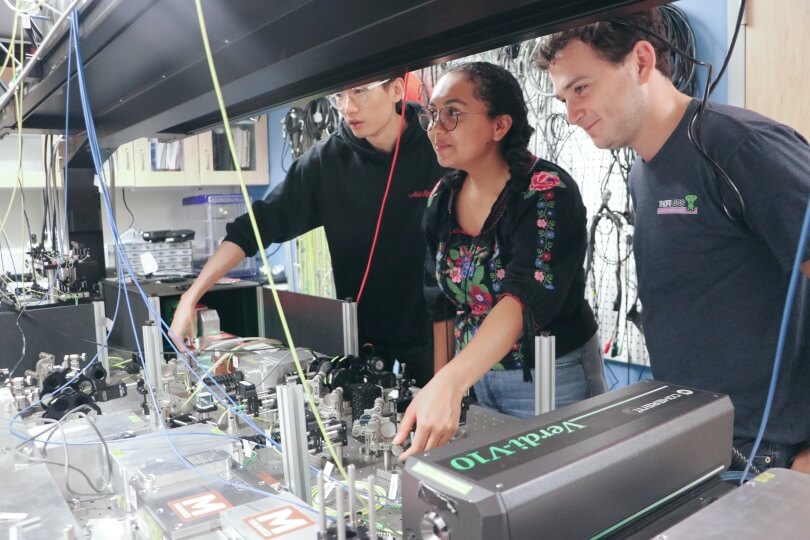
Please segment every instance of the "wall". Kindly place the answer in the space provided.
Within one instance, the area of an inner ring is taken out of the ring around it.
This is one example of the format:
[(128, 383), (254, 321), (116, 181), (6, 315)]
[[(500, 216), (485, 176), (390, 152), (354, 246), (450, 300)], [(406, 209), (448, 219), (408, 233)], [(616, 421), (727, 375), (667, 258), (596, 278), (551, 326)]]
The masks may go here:
[(25, 223), (22, 209), (24, 208), (33, 233), (40, 237), (43, 218), (42, 189), (32, 189), (16, 190), (12, 201), (12, 189), (6, 188), (0, 188), (0, 223), (10, 205), (8, 217), (0, 235), (0, 272), (23, 272), (24, 247), (28, 241), (28, 229)]
[[(723, 62), (728, 49), (727, 30), (728, 7), (727, 0), (681, 0), (674, 4), (685, 12), (688, 18), (697, 42), (697, 59), (713, 64), (713, 77), (716, 77)], [(728, 97), (728, 77), (726, 76), (720, 82), (711, 97), (712, 101), (727, 103)], [(698, 88), (699, 96), (705, 86), (707, 71), (701, 67), (698, 71), (699, 83)]]
[[(266, 187), (251, 187), (249, 191), (254, 201), (265, 198), (273, 188), (282, 182), (286, 176), (285, 169), (288, 169), (292, 161), (289, 151), (285, 153), (282, 133), (281, 122), (291, 105), (271, 109), (267, 112), (269, 136), (268, 135), (269, 152), (270, 184)], [(289, 248), (290, 241), (281, 246), (275, 244), (267, 247), (268, 261), (271, 266), (284, 265), (286, 274), (289, 278), (292, 265), (290, 260), (291, 252)], [(259, 268), (262, 263), (259, 259)]]

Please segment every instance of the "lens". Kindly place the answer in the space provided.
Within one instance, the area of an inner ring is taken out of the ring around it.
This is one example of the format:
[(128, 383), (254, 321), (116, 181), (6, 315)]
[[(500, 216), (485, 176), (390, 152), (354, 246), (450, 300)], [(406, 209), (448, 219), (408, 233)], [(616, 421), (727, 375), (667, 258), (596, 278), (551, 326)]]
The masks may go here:
[(458, 121), (458, 114), (456, 110), (448, 107), (443, 107), (439, 112), (439, 121), (444, 129), (447, 131), (453, 131), (457, 127)]
[(426, 109), (421, 109), (418, 114), (418, 120), (423, 130), (428, 131), (432, 128), (433, 123), (434, 119), (433, 114), (430, 110)]

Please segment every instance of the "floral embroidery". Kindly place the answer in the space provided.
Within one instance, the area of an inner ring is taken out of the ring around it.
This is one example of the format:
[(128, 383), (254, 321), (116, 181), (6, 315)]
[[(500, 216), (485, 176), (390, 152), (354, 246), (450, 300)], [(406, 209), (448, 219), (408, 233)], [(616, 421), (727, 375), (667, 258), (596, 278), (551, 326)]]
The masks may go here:
[(565, 184), (561, 182), (560, 178), (555, 174), (545, 171), (535, 171), (532, 175), (528, 190), (524, 194), (524, 199), (531, 197), (536, 192), (549, 192), (556, 187), (566, 188)]
[(545, 171), (537, 171), (532, 174), (531, 181), (529, 189), (533, 191), (544, 191), (555, 187), (560, 184), (560, 180), (558, 176)]
[[(470, 239), (460, 231), (453, 231), (464, 239), (461, 244), (452, 242), (450, 247), (444, 242), (439, 243), (436, 258), (436, 276), (442, 290), (454, 304), (466, 308), (456, 313), (455, 338), (457, 351), (463, 349), (477, 332), (485, 317), (491, 310), (495, 302), (494, 296), (499, 292), (503, 279), (506, 274), (501, 262), (500, 251), (496, 241), (494, 246), (478, 245), (476, 239), (469, 245)], [(503, 365), (499, 367), (492, 369), (503, 369)]]
[[(507, 273), (497, 234), (492, 236), (485, 234), (477, 238), (470, 237), (457, 227), (451, 227), (449, 239), (439, 242), (436, 257), (436, 278), (443, 293), (457, 307), (454, 336), (457, 350), (462, 350), (473, 338), (496, 302), (499, 295), (503, 293)], [(549, 290), (554, 290), (554, 275), (551, 265), (554, 259), (554, 246), (556, 234), (556, 188), (566, 188), (556, 174), (539, 170), (532, 175), (529, 187), (523, 194), (522, 199), (536, 208), (536, 239), (534, 268), (531, 275), (538, 284)], [(512, 366), (521, 366), (523, 361), (522, 341), (518, 340), (501, 363), (496, 364), (492, 370), (506, 369), (502, 362), (513, 362)], [(528, 201), (529, 197), (535, 197), (536, 201)]]
[(495, 294), (499, 293), (506, 275), (505, 270), (503, 267), (498, 244), (496, 239), (492, 257), (489, 263), (490, 279), (492, 290)]
[(530, 185), (527, 191), (523, 193), (525, 199), (542, 192), (537, 199), (537, 219), (536, 223), (538, 236), (536, 253), (534, 279), (550, 290), (554, 289), (554, 276), (550, 264), (553, 259), (552, 251), (556, 234), (555, 188), (565, 188), (565, 184), (560, 181), (559, 177), (546, 171), (537, 171), (532, 176)]
[(471, 288), (470, 295), (472, 302), (472, 313), (475, 315), (482, 315), (487, 312), (492, 305), (492, 297), (486, 289), (480, 285), (473, 285)]

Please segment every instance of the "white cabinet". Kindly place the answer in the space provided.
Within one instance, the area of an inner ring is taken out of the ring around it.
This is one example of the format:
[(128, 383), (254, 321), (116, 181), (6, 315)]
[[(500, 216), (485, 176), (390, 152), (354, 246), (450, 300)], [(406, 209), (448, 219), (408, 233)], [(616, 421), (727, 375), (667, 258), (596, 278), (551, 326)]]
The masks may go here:
[(132, 142), (135, 170), (134, 186), (140, 187), (199, 186), (199, 164), (197, 142), (197, 137), (191, 136), (182, 139), (166, 142), (162, 142), (154, 138), (142, 138)]
[(19, 175), (23, 188), (41, 188), (45, 186), (45, 170), (43, 160), (43, 147), (44, 135), (24, 134), (20, 137), (17, 133), (12, 133), (0, 139), (0, 188), (13, 188), (17, 181)]
[[(268, 137), (267, 116), (262, 114), (255, 121), (248, 120), (231, 123), (231, 129), (244, 180), (247, 185), (269, 185)], [(200, 185), (239, 185), (239, 179), (235, 169), (224, 128), (215, 128), (214, 130), (198, 135), (200, 167)]]
[[(115, 180), (116, 187), (173, 187), (228, 186), (239, 185), (239, 180), (223, 128), (216, 128), (208, 132), (171, 141), (162, 142), (154, 138), (142, 138), (120, 146), (114, 154)], [(258, 119), (233, 122), (232, 129), (244, 180), (247, 185), (269, 185), (268, 131), (266, 115), (261, 115)]]
[(135, 187), (135, 171), (134, 144), (130, 142), (120, 146), (112, 156), (114, 175), (114, 183), (115, 187)]

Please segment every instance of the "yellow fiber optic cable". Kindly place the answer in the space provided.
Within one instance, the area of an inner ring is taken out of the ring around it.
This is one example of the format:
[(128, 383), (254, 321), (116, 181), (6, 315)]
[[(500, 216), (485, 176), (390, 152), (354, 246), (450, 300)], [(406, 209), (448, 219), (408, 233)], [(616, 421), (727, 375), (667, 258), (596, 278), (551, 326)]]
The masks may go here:
[(332, 458), (345, 480), (347, 479), (347, 474), (338, 457), (324, 426), (305, 376), (284, 312), (281, 306), (276, 287), (270, 271), (270, 267), (255, 217), (242, 173), (240, 162), (236, 150), (228, 116), (225, 106), (210, 46), (204, 17), (200, 0), (195, 0), (196, 9), (206, 56), (215, 92), (223, 120), (224, 127), (231, 154), (239, 180), (242, 193), (256, 240), (259, 247), (259, 251), (285, 335), (285, 339), (289, 345), (295, 365), (311, 410)]

